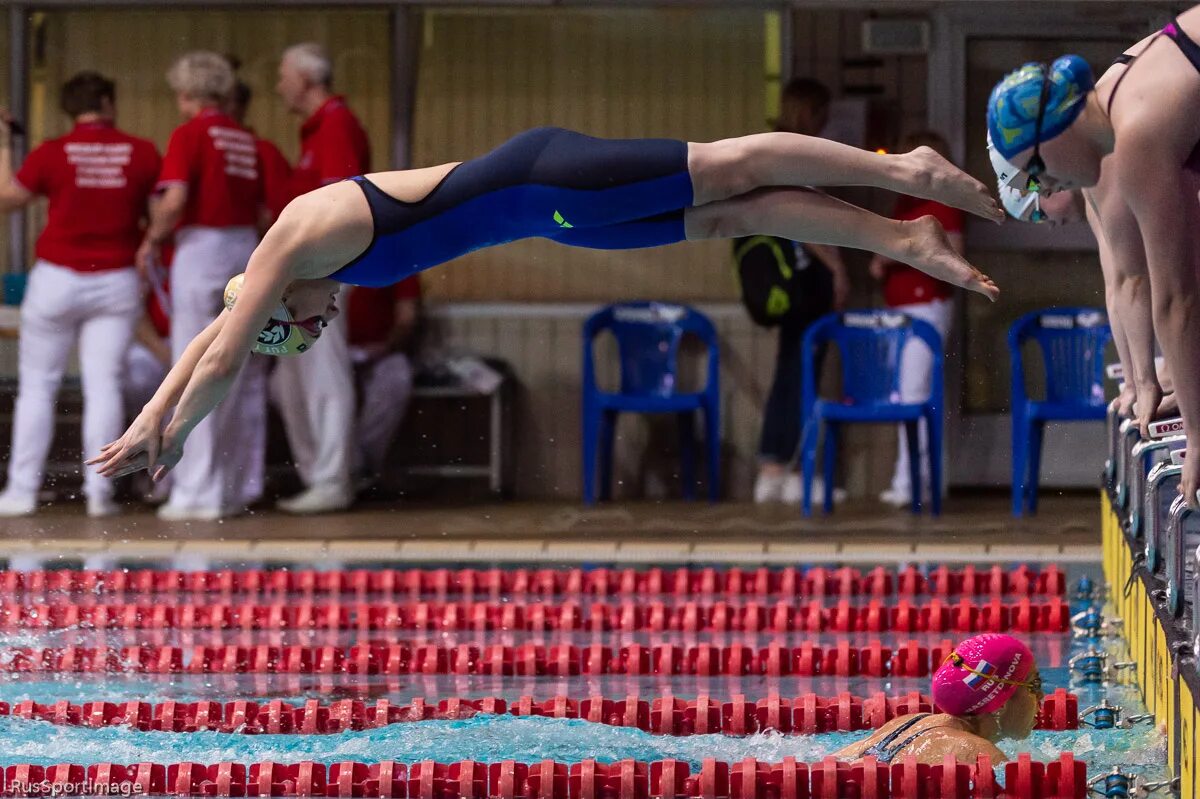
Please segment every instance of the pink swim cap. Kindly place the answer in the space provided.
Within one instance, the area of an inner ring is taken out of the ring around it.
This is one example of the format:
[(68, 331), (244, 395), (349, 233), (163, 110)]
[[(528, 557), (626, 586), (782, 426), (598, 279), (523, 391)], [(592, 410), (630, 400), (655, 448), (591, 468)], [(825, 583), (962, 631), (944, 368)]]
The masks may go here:
[(932, 696), (935, 706), (943, 712), (953, 715), (980, 715), (998, 710), (1016, 691), (1020, 684), (1027, 680), (1035, 665), (1032, 652), (1023, 642), (1009, 635), (988, 633), (975, 636), (959, 643), (953, 652), (934, 674), (932, 680)]

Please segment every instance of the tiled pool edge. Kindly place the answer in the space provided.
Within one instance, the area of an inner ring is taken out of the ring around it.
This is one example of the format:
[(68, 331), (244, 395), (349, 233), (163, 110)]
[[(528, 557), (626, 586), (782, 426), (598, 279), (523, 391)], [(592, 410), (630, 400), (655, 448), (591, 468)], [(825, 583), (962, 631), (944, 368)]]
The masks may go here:
[(0, 558), (26, 557), (52, 559), (112, 558), (121, 561), (158, 561), (186, 556), (225, 561), (307, 562), (325, 560), (347, 563), (423, 562), (550, 563), (584, 563), (599, 562), (666, 565), (702, 563), (755, 564), (811, 563), (888, 564), (915, 562), (977, 562), (1080, 563), (1101, 561), (1102, 545), (1046, 544), (1035, 547), (1018, 547), (1011, 544), (816, 542), (741, 541), (727, 545), (644, 539), (635, 542), (616, 539), (569, 542), (554, 539), (492, 540), (428, 539), (362, 539), (225, 541), (220, 539), (154, 540), (42, 539), (0, 539)]

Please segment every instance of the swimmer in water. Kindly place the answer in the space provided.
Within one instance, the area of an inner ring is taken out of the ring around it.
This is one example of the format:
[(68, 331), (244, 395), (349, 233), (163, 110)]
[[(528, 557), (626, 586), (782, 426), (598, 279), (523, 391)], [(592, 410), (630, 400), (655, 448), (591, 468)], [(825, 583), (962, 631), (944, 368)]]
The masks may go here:
[(869, 185), (942, 202), (998, 222), (1004, 214), (987, 188), (927, 148), (896, 155), (872, 153), (819, 138), (776, 132), (702, 144), (662, 139), (604, 140), (557, 128), (537, 128), (520, 134), (479, 159), (427, 168), (367, 175), (316, 189), (289, 204), (252, 255), (242, 282), (235, 278), (226, 294), (227, 308), (189, 346), (126, 433), (89, 462), (107, 477), (151, 467), (159, 478), (179, 461), (188, 433), (222, 401), (251, 350), (276, 355), (300, 353), (312, 346), (324, 325), (338, 312), (332, 301), (340, 283), (385, 286), (477, 249), (529, 237), (543, 237), (571, 246), (605, 249), (652, 247), (681, 241), (763, 234), (876, 252), (996, 300), (998, 287), (952, 249), (941, 226), (930, 216), (910, 222), (891, 221), (813, 190), (809, 186)]
[[(996, 171), (1002, 185), (1044, 193), (1075, 189), (1098, 189), (1085, 194), (1113, 261), (1122, 269), (1121, 284), (1132, 312), (1122, 319), (1139, 418), (1142, 427), (1163, 411), (1163, 389), (1154, 372), (1154, 342), (1157, 337), (1171, 375), (1186, 435), (1200, 442), (1200, 362), (1191, 351), (1200, 337), (1200, 279), (1200, 229), (1193, 222), (1200, 210), (1200, 48), (1200, 7), (1195, 7), (1129, 49), (1096, 81), (1083, 58), (1067, 55), (1049, 64), (1030, 63), (1009, 74), (993, 89), (988, 106), (988, 129)], [(1191, 506), (1200, 508), (1200, 457), (1186, 458), (1179, 490)]]
[(953, 755), (956, 760), (973, 764), (980, 755), (990, 756), (994, 765), (1006, 761), (1007, 757), (994, 743), (1000, 739), (1026, 739), (1036, 724), (1044, 695), (1041, 680), (1032, 653), (1025, 644), (1013, 637), (1001, 634), (982, 634), (961, 642), (932, 677), (932, 697), (934, 704), (941, 712), (909, 714), (894, 719), (867, 737), (835, 753), (838, 759), (852, 761), (872, 756), (885, 765), (909, 756), (915, 757), (918, 763), (933, 765), (942, 764), (946, 755)]

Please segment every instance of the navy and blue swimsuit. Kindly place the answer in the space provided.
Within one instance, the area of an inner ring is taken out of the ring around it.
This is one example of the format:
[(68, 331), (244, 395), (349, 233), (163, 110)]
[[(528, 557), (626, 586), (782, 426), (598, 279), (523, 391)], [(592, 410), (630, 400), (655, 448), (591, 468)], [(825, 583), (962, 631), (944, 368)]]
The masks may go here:
[(628, 249), (663, 245), (684, 240), (683, 210), (693, 204), (693, 188), (687, 165), (687, 143), (664, 139), (606, 140), (556, 128), (542, 127), (523, 132), (487, 154), (454, 167), (424, 199), (410, 204), (388, 195), (364, 177), (353, 178), (365, 194), (373, 216), (374, 236), (369, 248), (330, 277), (341, 282), (366, 286), (386, 286), (477, 249), (531, 237), (548, 238), (567, 245), (597, 249)]

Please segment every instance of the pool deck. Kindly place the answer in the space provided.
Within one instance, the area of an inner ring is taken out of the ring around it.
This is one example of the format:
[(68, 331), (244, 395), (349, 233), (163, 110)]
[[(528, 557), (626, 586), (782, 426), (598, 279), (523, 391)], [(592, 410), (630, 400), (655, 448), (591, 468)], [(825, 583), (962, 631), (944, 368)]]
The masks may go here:
[(1012, 520), (1007, 495), (995, 494), (951, 498), (941, 518), (917, 517), (873, 503), (847, 503), (828, 517), (802, 518), (794, 508), (749, 505), (670, 502), (619, 503), (588, 508), (570, 504), (536, 503), (479, 504), (454, 507), (371, 505), (346, 513), (298, 518), (273, 511), (258, 511), (220, 522), (163, 523), (148, 508), (108, 519), (87, 519), (79, 503), (45, 507), (34, 517), (0, 520), (0, 559), (23, 555), (69, 561), (104, 554), (123, 563), (188, 557), (217, 562), (333, 561), (349, 565), (388, 562), (605, 562), (675, 564), (712, 562), (759, 563), (990, 561), (1075, 562), (1100, 560), (1098, 498), (1091, 493), (1045, 494), (1038, 516)]

